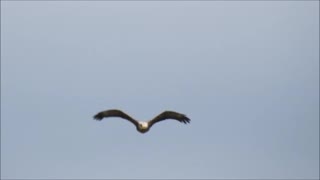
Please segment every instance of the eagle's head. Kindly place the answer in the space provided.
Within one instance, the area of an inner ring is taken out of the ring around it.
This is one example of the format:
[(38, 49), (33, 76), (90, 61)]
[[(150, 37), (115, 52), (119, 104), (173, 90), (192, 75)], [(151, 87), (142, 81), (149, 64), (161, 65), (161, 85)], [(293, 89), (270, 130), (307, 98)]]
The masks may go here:
[(149, 124), (146, 122), (138, 122), (138, 125), (137, 130), (142, 133), (144, 133), (148, 131), (149, 129)]

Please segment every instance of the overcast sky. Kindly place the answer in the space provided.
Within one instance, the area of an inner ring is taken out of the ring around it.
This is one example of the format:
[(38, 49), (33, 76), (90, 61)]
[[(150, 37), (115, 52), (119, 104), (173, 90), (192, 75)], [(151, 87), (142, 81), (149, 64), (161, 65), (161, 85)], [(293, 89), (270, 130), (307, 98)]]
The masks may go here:
[[(26, 2), (1, 2), (1, 178), (195, 178), (319, 178), (319, 2), (269, 1), (200, 1), (152, 1), (116, 2), (112, 1)], [(95, 113), (109, 108), (119, 108), (138, 120), (148, 120), (165, 110), (173, 110), (186, 114), (191, 120), (191, 124), (185, 125), (173, 120), (157, 124), (146, 134), (139, 134), (133, 125), (124, 120), (113, 118), (98, 122), (92, 118)]]

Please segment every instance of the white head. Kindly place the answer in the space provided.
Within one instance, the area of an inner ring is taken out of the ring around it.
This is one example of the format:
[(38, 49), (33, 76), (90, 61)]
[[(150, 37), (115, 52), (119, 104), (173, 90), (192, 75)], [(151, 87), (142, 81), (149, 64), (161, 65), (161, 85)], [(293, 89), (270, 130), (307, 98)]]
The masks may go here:
[(144, 129), (148, 129), (148, 123), (146, 122), (139, 122), (139, 129), (146, 130)]

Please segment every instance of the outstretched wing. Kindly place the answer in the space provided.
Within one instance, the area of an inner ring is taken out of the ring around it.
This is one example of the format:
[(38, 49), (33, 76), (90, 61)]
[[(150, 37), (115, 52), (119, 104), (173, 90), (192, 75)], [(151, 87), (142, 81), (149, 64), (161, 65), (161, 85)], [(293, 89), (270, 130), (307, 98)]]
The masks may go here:
[(171, 111), (165, 111), (163, 112), (150, 121), (149, 120), (149, 125), (150, 127), (154, 124), (161, 121), (169, 119), (179, 120), (178, 121), (185, 124), (190, 123), (190, 119), (185, 115), (177, 112)]
[(94, 119), (100, 121), (104, 118), (113, 117), (119, 117), (127, 120), (131, 122), (136, 126), (138, 126), (138, 122), (134, 119), (125, 113), (119, 110), (115, 109), (111, 109), (111, 110), (102, 111), (98, 113), (94, 116)]

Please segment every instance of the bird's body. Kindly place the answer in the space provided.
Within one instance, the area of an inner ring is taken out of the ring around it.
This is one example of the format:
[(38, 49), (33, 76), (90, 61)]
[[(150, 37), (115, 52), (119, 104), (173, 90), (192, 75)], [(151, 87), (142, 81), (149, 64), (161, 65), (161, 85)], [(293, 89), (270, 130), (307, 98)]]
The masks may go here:
[(165, 111), (160, 114), (151, 120), (149, 121), (138, 121), (134, 119), (128, 115), (121, 111), (116, 109), (110, 109), (112, 110), (108, 110), (102, 111), (98, 113), (94, 116), (94, 119), (101, 121), (103, 118), (114, 117), (119, 117), (125, 119), (129, 121), (135, 125), (138, 132), (143, 133), (145, 133), (149, 131), (152, 126), (153, 125), (158, 122), (161, 121), (169, 119), (173, 119), (183, 123), (186, 124), (190, 122), (190, 119), (186, 116), (183, 114), (178, 113), (173, 111)]

